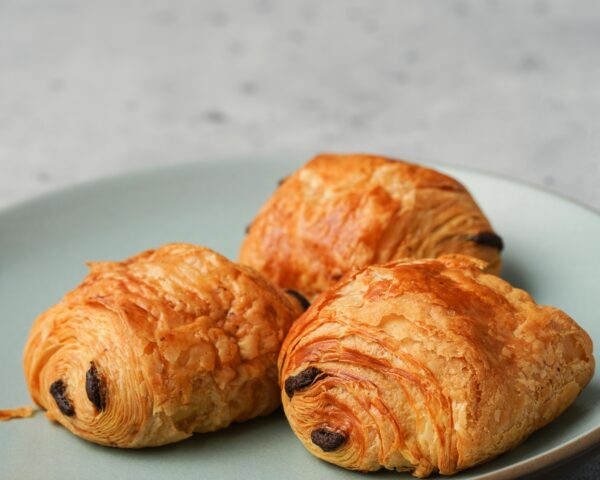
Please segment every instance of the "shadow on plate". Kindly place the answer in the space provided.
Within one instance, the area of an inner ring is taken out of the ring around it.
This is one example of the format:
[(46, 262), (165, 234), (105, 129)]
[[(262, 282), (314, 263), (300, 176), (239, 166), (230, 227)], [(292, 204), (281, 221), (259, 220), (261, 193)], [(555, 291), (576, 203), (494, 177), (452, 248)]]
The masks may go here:
[(533, 282), (528, 278), (526, 266), (516, 260), (518, 259), (511, 256), (504, 256), (502, 259), (503, 264), (501, 272), (501, 277), (507, 281), (513, 286), (524, 290), (531, 294), (534, 299), (535, 297), (535, 287)]
[(228, 427), (215, 432), (197, 433), (182, 441), (162, 446), (138, 449), (124, 449), (107, 447), (91, 443), (80, 439), (84, 445), (102, 452), (108, 452), (112, 455), (123, 456), (132, 458), (143, 458), (147, 460), (154, 458), (161, 459), (179, 460), (184, 457), (189, 457), (191, 453), (206, 452), (208, 448), (213, 452), (224, 450), (239, 451), (235, 449), (254, 443), (259, 439), (269, 439), (272, 444), (272, 438), (291, 437), (289, 440), (296, 440), (285, 419), (283, 412), (280, 408), (273, 413), (265, 417), (256, 418), (248, 421), (233, 424)]

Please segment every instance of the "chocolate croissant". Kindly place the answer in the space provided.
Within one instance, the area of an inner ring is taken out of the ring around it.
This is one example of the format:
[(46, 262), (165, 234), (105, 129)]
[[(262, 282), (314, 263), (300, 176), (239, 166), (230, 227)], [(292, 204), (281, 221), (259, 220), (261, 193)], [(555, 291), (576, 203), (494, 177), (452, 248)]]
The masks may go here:
[(163, 445), (189, 437), (194, 432), (214, 431), (230, 424), (270, 413), (280, 404), (276, 362), (280, 346), (292, 322), (303, 311), (295, 297), (288, 297), (251, 269), (234, 263), (208, 249), (185, 244), (171, 244), (139, 254), (122, 262), (90, 263), (90, 273), (81, 284), (38, 318), (32, 328), (24, 353), (25, 375), (32, 398), (54, 419), (78, 436), (99, 444), (122, 447), (142, 447)]
[(261, 272), (279, 286), (298, 290), (312, 298), (329, 287), (350, 270), (402, 258), (430, 258), (446, 253), (461, 253), (486, 260), (489, 272), (498, 273), (501, 265), (500, 253), (503, 243), (467, 190), (457, 181), (436, 171), (401, 161), (367, 155), (328, 155), (319, 155), (286, 179), (262, 208), (250, 226), (240, 253), (240, 261)]
[(434, 473), (451, 474), (490, 459), (518, 445), (533, 432), (553, 420), (571, 404), (591, 378), (594, 368), (591, 338), (569, 316), (555, 308), (537, 305), (527, 293), (515, 288), (499, 278), (483, 272), (484, 262), (456, 254), (428, 260), (398, 261), (348, 274), (337, 286), (323, 294), (291, 328), (278, 359), (284, 411), (296, 435), (312, 454), (327, 461), (352, 470), (371, 471), (383, 468), (410, 472), (420, 478)]

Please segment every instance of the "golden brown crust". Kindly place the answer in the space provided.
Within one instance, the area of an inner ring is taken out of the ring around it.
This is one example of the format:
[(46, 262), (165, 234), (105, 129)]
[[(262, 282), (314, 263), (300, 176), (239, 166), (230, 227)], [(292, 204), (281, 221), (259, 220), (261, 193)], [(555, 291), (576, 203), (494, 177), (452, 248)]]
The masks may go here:
[(48, 415), (76, 434), (97, 443), (122, 447), (139, 447), (161, 445), (188, 437), (194, 432), (212, 431), (240, 421), (269, 413), (279, 405), (276, 360), (281, 343), (290, 325), (301, 310), (299, 305), (248, 267), (236, 264), (208, 249), (185, 244), (172, 244), (142, 253), (122, 262), (90, 263), (90, 272), (83, 283), (37, 319), (30, 334), (24, 355), (26, 377), (33, 400), (48, 411)]
[(569, 316), (555, 308), (537, 305), (529, 295), (497, 277), (482, 272), (483, 262), (456, 254), (433, 260), (397, 261), (381, 266), (372, 266), (350, 275), (326, 293), (292, 326), (279, 355), (280, 380), (285, 413), (295, 433), (315, 456), (347, 468), (368, 471), (384, 468), (410, 471), (421, 478), (435, 472), (450, 474), (488, 460), (513, 447), (560, 414), (590, 381), (594, 368), (591, 339)]
[(351, 269), (402, 258), (427, 258), (446, 253), (461, 253), (481, 258), (489, 264), (489, 271), (496, 273), (501, 269), (498, 244), (477, 234), (493, 232), (492, 227), (467, 190), (457, 181), (436, 171), (401, 161), (367, 155), (326, 155), (317, 156), (285, 180), (262, 208), (252, 224), (240, 251), (240, 261), (258, 270), (281, 287), (297, 289), (311, 298), (325, 290)]
[(6, 421), (19, 418), (28, 418), (33, 415), (33, 411), (31, 407), (20, 407), (20, 408), (0, 410), (0, 421)]

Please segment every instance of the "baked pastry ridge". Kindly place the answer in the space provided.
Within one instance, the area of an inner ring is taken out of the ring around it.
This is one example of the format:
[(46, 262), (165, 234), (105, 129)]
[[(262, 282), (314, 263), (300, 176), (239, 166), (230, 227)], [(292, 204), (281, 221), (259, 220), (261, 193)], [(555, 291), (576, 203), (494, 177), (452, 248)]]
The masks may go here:
[(336, 283), (349, 270), (402, 258), (428, 258), (447, 253), (461, 253), (486, 260), (489, 272), (498, 273), (501, 265), (500, 253), (503, 243), (469, 192), (455, 179), (431, 169), (401, 161), (372, 155), (356, 154), (343, 155), (323, 154), (317, 156), (284, 180), (263, 206), (250, 226), (240, 251), (240, 261), (258, 270), (282, 288), (293, 288), (312, 298)]
[(33, 325), (24, 353), (25, 374), (32, 399), (47, 411), (47, 415), (81, 437), (100, 444), (122, 447), (140, 447), (162, 445), (189, 437), (194, 432), (207, 432), (225, 427), (231, 423), (270, 413), (280, 404), (276, 362), (280, 346), (292, 322), (302, 311), (298, 301), (279, 290), (250, 268), (236, 264), (206, 248), (185, 244), (170, 244), (132, 257), (122, 262), (98, 262), (89, 264), (90, 271), (83, 283), (40, 316)]
[(532, 433), (554, 419), (573, 402), (594, 374), (591, 337), (567, 315), (554, 307), (537, 305), (529, 295), (494, 275), (483, 273), (483, 261), (460, 255), (448, 255), (435, 259), (391, 262), (349, 274), (335, 287), (327, 291), (293, 324), (279, 355), (280, 382), (284, 411), (294, 432), (311, 453), (324, 460), (353, 470), (372, 471), (382, 468), (409, 472), (420, 478), (436, 472), (448, 475), (488, 460), (518, 445)]

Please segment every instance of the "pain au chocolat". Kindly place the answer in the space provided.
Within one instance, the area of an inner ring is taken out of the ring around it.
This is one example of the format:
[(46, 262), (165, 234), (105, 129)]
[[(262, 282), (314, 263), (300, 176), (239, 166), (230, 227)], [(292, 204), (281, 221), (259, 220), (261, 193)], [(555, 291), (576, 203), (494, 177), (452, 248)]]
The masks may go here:
[(383, 468), (409, 472), (420, 478), (436, 472), (448, 475), (488, 460), (520, 444), (528, 435), (555, 419), (574, 401), (593, 375), (594, 363), (591, 338), (567, 315), (558, 309), (536, 304), (528, 294), (496, 276), (483, 272), (484, 261), (460, 255), (447, 255), (437, 259), (397, 261), (351, 273), (324, 294), (293, 324), (279, 355), (280, 380), (285, 413), (295, 434), (311, 453), (324, 460), (352, 470), (373, 471)]
[(283, 181), (252, 222), (240, 251), (240, 261), (256, 269), (281, 287), (295, 289), (312, 298), (332, 285), (344, 274), (352, 269), (402, 258), (428, 258), (447, 253), (461, 253), (486, 260), (489, 272), (498, 273), (501, 263), (500, 253), (503, 243), (468, 191), (458, 181), (437, 171), (401, 161), (369, 155), (344, 155), (324, 154), (316, 157)]
[(277, 356), (285, 334), (302, 309), (296, 298), (283, 293), (250, 268), (236, 264), (208, 249), (186, 244), (170, 244), (155, 250), (150, 250), (121, 262), (90, 263), (90, 273), (81, 284), (38, 318), (32, 328), (24, 353), (26, 379), (34, 401), (47, 411), (47, 416), (57, 421), (75, 434), (96, 443), (120, 447), (141, 447), (162, 445), (189, 437), (194, 432), (207, 432), (226, 427), (231, 423), (270, 413), (281, 404), (277, 379)]

